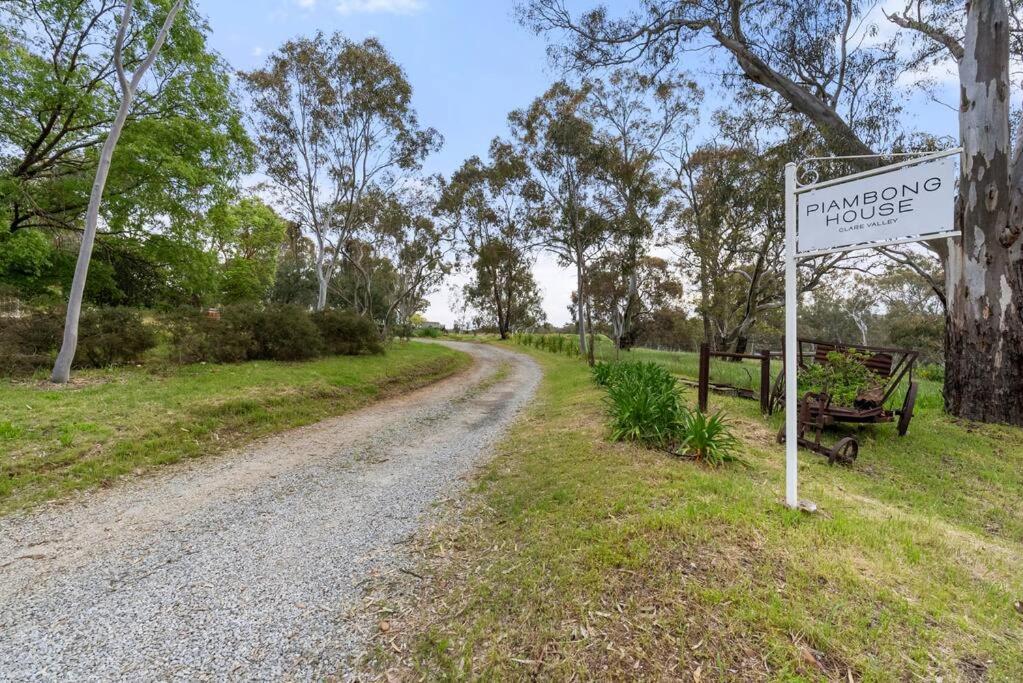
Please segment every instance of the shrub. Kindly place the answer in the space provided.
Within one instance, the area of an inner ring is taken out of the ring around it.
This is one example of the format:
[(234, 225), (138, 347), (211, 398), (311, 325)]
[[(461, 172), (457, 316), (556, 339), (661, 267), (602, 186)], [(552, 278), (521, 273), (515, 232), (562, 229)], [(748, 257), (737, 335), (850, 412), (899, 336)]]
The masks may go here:
[(9, 376), (30, 373), (39, 368), (52, 365), (61, 340), (64, 320), (63, 314), (57, 311), (50, 312), (33, 312), (18, 318), (4, 318), (0, 323), (0, 375)]
[(217, 317), (196, 309), (182, 309), (164, 317), (164, 324), (169, 334), (172, 360), (183, 363), (206, 362), (224, 363), (251, 360), (275, 360), (288, 361), (311, 359), (321, 354), (324, 345), (321, 333), (306, 310), (296, 305), (280, 305), (260, 306), (248, 304), (224, 306)]
[(608, 390), (606, 401), (611, 419), (611, 438), (616, 441), (630, 440), (716, 466), (732, 461), (743, 461), (735, 454), (738, 444), (724, 415), (720, 412), (709, 417), (700, 411), (691, 411), (684, 405), (676, 378), (664, 367), (655, 363), (627, 362), (597, 363), (592, 370), (594, 380)]
[(153, 329), (146, 325), (138, 311), (130, 308), (113, 307), (111, 308), (87, 309), (82, 312), (79, 327), (79, 337), (74, 364), (78, 367), (105, 367), (117, 364), (137, 361), (148, 351), (156, 346), (157, 338)]
[(852, 407), (858, 396), (867, 391), (883, 385), (880, 378), (863, 364), (870, 356), (853, 350), (828, 352), (826, 363), (810, 363), (799, 371), (798, 385), (801, 396), (808, 392), (829, 394), (834, 405)]
[[(154, 330), (144, 322), (139, 312), (129, 308), (96, 308), (82, 310), (79, 326), (79, 338), (74, 361), (74, 367), (101, 367), (137, 361), (148, 351), (156, 346), (157, 338)], [(7, 375), (25, 374), (52, 365), (62, 340), (65, 312), (61, 310), (32, 312), (20, 318), (5, 319), (0, 328), (0, 373)]]
[(323, 338), (318, 328), (307, 311), (296, 305), (283, 304), (251, 309), (250, 329), (254, 342), (254, 350), (250, 357), (254, 359), (286, 361), (306, 360), (320, 355), (323, 349)]
[(436, 339), (441, 337), (441, 331), (434, 327), (424, 327), (417, 330), (415, 334), (419, 337)]
[(617, 363), (617, 368), (607, 371), (610, 375), (607, 390), (607, 403), (611, 419), (611, 439), (616, 440), (634, 440), (658, 447), (667, 447), (673, 439), (684, 410), (679, 389), (675, 377), (663, 367), (654, 363)]
[(937, 382), (943, 382), (945, 377), (945, 369), (944, 365), (933, 363), (927, 363), (919, 365), (916, 371), (917, 375), (921, 378), (925, 380)]
[(255, 341), (251, 330), (252, 316), (250, 307), (232, 306), (224, 309), (217, 317), (209, 315), (204, 311), (191, 308), (183, 308), (165, 315), (161, 321), (168, 334), (171, 360), (179, 363), (218, 362), (240, 362), (246, 360), (254, 353)]
[(384, 352), (375, 322), (351, 312), (332, 309), (328, 309), (313, 314), (312, 318), (323, 340), (325, 351), (330, 354), (341, 355), (356, 355), (364, 353), (378, 354)]

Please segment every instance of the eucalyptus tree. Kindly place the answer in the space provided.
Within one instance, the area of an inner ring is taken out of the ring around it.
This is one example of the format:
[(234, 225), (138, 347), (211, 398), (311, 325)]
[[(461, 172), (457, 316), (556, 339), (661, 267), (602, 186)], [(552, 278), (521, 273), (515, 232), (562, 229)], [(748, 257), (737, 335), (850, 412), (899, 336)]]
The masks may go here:
[(510, 332), (534, 327), (545, 322), (541, 296), (532, 272), (532, 259), (516, 245), (499, 239), (489, 239), (478, 246), (471, 268), (472, 277), (462, 290), (465, 303), (475, 311), (475, 323), (477, 327), (495, 327), (502, 339), (506, 339)]
[[(956, 220), (963, 237), (929, 245), (944, 259), (944, 295), (947, 302), (945, 404), (948, 412), (971, 419), (1023, 424), (1023, 271), (1020, 238), (1023, 228), (1023, 127), (1018, 127), (1015, 144), (1011, 141), (1010, 54), (1020, 55), (1017, 9), (1002, 0), (907, 0), (905, 10), (884, 17), (897, 29), (889, 40), (876, 40), (877, 26), (864, 16), (875, 4), (850, 0), (785, 0), (771, 3), (689, 0), (650, 0), (636, 13), (614, 18), (602, 7), (575, 17), (562, 0), (532, 0), (520, 10), (524, 21), (540, 31), (556, 30), (568, 39), (558, 52), (566, 65), (583, 68), (641, 62), (658, 71), (677, 61), (687, 48), (710, 46), (723, 53), (734, 68), (732, 82), (748, 84), (801, 115), (818, 130), (833, 154), (858, 156), (849, 162), (862, 170), (876, 167), (883, 162), (873, 154), (889, 150), (898, 111), (896, 86), (900, 70), (941, 63), (957, 67), (960, 87), (959, 138), (963, 150)], [(908, 35), (919, 48), (908, 61), (902, 58), (897, 41)]]
[[(591, 295), (594, 317), (597, 323), (606, 325), (610, 330), (616, 349), (627, 349), (634, 346), (644, 325), (656, 311), (676, 309), (681, 308), (684, 289), (676, 269), (664, 258), (643, 254), (639, 255), (627, 271), (621, 266), (632, 258), (632, 254), (624, 255), (613, 249), (606, 251), (597, 257), (589, 273), (587, 287)], [(628, 317), (623, 315), (622, 311), (628, 311)]]
[(587, 88), (574, 88), (562, 80), (552, 86), (526, 109), (512, 112), (509, 117), (513, 137), (520, 154), (527, 160), (533, 177), (542, 193), (550, 217), (538, 240), (541, 245), (555, 255), (563, 265), (574, 267), (576, 272), (575, 314), (580, 352), (587, 353), (586, 336), (589, 300), (586, 290), (587, 274), (591, 260), (605, 243), (609, 227), (606, 215), (598, 200), (598, 177), (603, 151), (596, 139), (592, 123), (586, 118), (583, 110), (587, 96)]
[(442, 139), (435, 129), (421, 127), (411, 102), (412, 89), (404, 72), (375, 38), (357, 43), (337, 33), (330, 36), (319, 33), (313, 37), (290, 40), (269, 57), (263, 68), (240, 74), (250, 96), (262, 162), (280, 204), (296, 222), (311, 231), (316, 248), (316, 271), (319, 289), (315, 308), (325, 308), (330, 281), (343, 260), (353, 257), (345, 247), (364, 243), (357, 234), (370, 221), (368, 197), (373, 193), (390, 193), (404, 176), (418, 169), (427, 155), (438, 148)]
[(77, 348), (79, 323), (85, 287), (92, 251), (99, 225), (101, 203), (115, 148), (142, 80), (155, 61), (185, 0), (177, 0), (169, 9), (144, 58), (129, 72), (125, 65), (126, 40), (132, 23), (134, 1), (126, 0), (116, 31), (111, 59), (113, 63), (120, 90), (120, 102), (100, 151), (86, 214), (85, 227), (82, 234), (78, 258), (70, 291), (61, 346), (51, 374), (51, 382), (65, 384), (69, 381), (71, 368)]
[(536, 319), (535, 310), (536, 286), (531, 274), (526, 277), (532, 263), (531, 244), (545, 224), (543, 194), (538, 184), (532, 177), (526, 159), (508, 142), (495, 138), (491, 143), (487, 162), (475, 156), (465, 161), (444, 187), (435, 210), (438, 217), (450, 225), (457, 234), (463, 250), (471, 262), (468, 266), (473, 279), (465, 288), (465, 300), (479, 312), (487, 325), (496, 327), (504, 339), (512, 329), (531, 325)]
[[(602, 266), (605, 271), (617, 266), (628, 285), (625, 293), (601, 304), (609, 316), (614, 338), (618, 344), (632, 337), (632, 329), (643, 308), (640, 292), (640, 265), (653, 233), (653, 224), (666, 187), (661, 156), (692, 125), (702, 94), (691, 80), (674, 76), (652, 78), (634, 71), (617, 69), (605, 79), (592, 79), (587, 82), (587, 99), (582, 111), (594, 127), (595, 141), (602, 151), (595, 175), (601, 185), (600, 197), (609, 219), (614, 259), (604, 258)], [(606, 294), (619, 291), (611, 287)]]
[[(702, 321), (704, 339), (715, 349), (746, 352), (751, 329), (764, 316), (784, 306), (784, 218), (782, 170), (788, 157), (803, 146), (798, 134), (783, 144), (765, 145), (746, 133), (757, 128), (750, 118), (718, 114), (718, 126), (736, 134), (691, 148), (686, 137), (663, 154), (671, 173), (671, 193), (662, 217), (661, 242), (679, 257), (681, 269), (698, 291), (697, 311)], [(843, 254), (799, 259), (799, 292), (808, 292), (819, 286), (828, 274), (849, 265)], [(741, 135), (733, 127), (741, 121)]]
[(427, 296), (434, 293), (453, 268), (452, 257), (455, 247), (454, 230), (450, 225), (438, 220), (432, 215), (437, 201), (437, 188), (440, 180), (435, 178), (428, 182), (411, 183), (383, 207), (376, 222), (377, 247), (381, 255), (389, 260), (393, 268), (386, 295), (387, 307), (382, 322), (386, 336), (392, 325), (407, 326), (414, 315), (425, 309)]

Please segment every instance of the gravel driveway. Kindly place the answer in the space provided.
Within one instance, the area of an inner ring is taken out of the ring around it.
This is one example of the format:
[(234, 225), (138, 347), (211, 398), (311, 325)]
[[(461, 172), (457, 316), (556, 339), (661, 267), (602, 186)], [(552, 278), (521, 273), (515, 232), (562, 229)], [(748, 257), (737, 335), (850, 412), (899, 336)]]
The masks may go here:
[(358, 614), (362, 582), (377, 572), (406, 564), (401, 542), (415, 532), (435, 501), (458, 491), (460, 478), (489, 457), (490, 447), (536, 389), (541, 372), (530, 358), (490, 346), (448, 343), (475, 356), (474, 366), (464, 373), (409, 395), (259, 442), (241, 451), (187, 465), (24, 516), (0, 519), (0, 680), (307, 680), (337, 673), (347, 657), (361, 651), (372, 616)]

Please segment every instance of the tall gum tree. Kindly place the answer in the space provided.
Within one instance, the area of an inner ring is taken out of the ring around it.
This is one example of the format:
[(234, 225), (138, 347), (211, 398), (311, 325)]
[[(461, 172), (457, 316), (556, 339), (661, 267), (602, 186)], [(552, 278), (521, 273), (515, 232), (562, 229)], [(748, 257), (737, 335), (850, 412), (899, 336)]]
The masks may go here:
[(513, 111), (509, 116), (513, 137), (520, 154), (528, 161), (532, 175), (543, 194), (549, 219), (538, 242), (546, 249), (557, 256), (562, 264), (574, 266), (576, 271), (577, 291), (574, 305), (580, 353), (585, 355), (588, 349), (586, 341), (588, 296), (586, 290), (587, 274), (590, 263), (606, 240), (608, 229), (606, 217), (596, 196), (602, 150), (596, 141), (592, 123), (585, 118), (582, 110), (587, 96), (587, 88), (577, 89), (560, 80), (526, 109)]
[(529, 271), (533, 261), (530, 246), (547, 218), (543, 208), (543, 191), (532, 177), (527, 160), (508, 142), (495, 138), (490, 145), (488, 161), (475, 156), (466, 160), (445, 186), (435, 209), (436, 213), (457, 232), (465, 255), (473, 262), (468, 266), (474, 279), (463, 290), (467, 302), (475, 308), (487, 325), (495, 323), (502, 338), (506, 338), (511, 330), (527, 326), (537, 320), (531, 298), (537, 289)]
[[(974, 0), (967, 2), (909, 1), (905, 11), (885, 17), (909, 35), (930, 44), (917, 68), (941, 57), (957, 62), (960, 82), (959, 135), (963, 149), (957, 219), (963, 238), (929, 246), (941, 256), (945, 267), (946, 333), (945, 405), (948, 412), (967, 419), (1023, 425), (1023, 271), (1020, 238), (1023, 223), (1023, 137), (1010, 144), (1009, 46), (1018, 51), (1010, 31), (1010, 9), (1004, 0)], [(539, 31), (554, 31), (567, 39), (557, 52), (565, 65), (583, 70), (641, 61), (658, 70), (677, 60), (684, 48), (710, 45), (726, 55), (735, 72), (726, 80), (769, 92), (774, 101), (805, 117), (819, 131), (832, 152), (839, 155), (869, 155), (894, 147), (892, 126), (899, 110), (890, 104), (901, 58), (895, 38), (879, 46), (863, 40), (864, 14), (872, 5), (846, 0), (822, 3), (816, 0), (783, 0), (769, 4), (732, 0), (710, 3), (693, 0), (649, 0), (640, 12), (613, 18), (603, 6), (576, 17), (562, 0), (533, 0), (519, 9), (523, 22)], [(879, 159), (852, 161), (860, 170), (877, 167)]]
[(375, 38), (357, 43), (338, 33), (329, 36), (322, 34), (287, 42), (269, 57), (263, 68), (239, 74), (250, 95), (262, 163), (281, 205), (303, 228), (311, 232), (316, 247), (317, 309), (324, 309), (331, 280), (343, 260), (360, 267), (345, 246), (366, 242), (356, 237), (371, 221), (365, 202), (375, 193), (391, 193), (408, 173), (418, 170), (425, 156), (440, 147), (442, 137), (432, 128), (421, 128), (411, 102), (412, 89), (402, 69)]
[(100, 152), (86, 215), (86, 221), (70, 291), (61, 348), (56, 359), (51, 375), (51, 382), (65, 384), (69, 381), (71, 368), (77, 348), (79, 323), (87, 275), (98, 228), (100, 207), (115, 148), (128, 117), (136, 94), (143, 79), (155, 61), (168, 35), (176, 17), (184, 5), (184, 0), (178, 0), (171, 6), (144, 59), (130, 74), (124, 66), (125, 41), (131, 26), (133, 11), (133, 0), (126, 0), (118, 26), (112, 56), (120, 91), (120, 103)]

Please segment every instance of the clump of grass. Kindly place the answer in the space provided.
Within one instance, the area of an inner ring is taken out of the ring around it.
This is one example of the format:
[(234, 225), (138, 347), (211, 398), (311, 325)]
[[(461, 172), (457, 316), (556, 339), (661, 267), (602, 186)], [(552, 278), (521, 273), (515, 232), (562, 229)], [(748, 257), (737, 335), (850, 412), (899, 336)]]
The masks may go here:
[(648, 363), (620, 363), (616, 369), (609, 371), (606, 402), (611, 418), (611, 438), (616, 441), (631, 440), (662, 448), (667, 447), (675, 436), (685, 410), (676, 380), (668, 371), (659, 365)]
[(605, 402), (610, 416), (611, 439), (615, 441), (632, 441), (715, 466), (741, 460), (736, 453), (738, 444), (725, 415), (720, 412), (709, 416), (698, 410), (691, 410), (686, 406), (676, 379), (667, 369), (656, 363), (599, 363), (592, 369), (593, 379), (607, 390)]
[(686, 410), (679, 431), (682, 438), (677, 447), (679, 451), (697, 460), (715, 466), (719, 466), (729, 462), (745, 462), (736, 453), (739, 443), (733, 433), (724, 413), (720, 411), (712, 415), (708, 416), (699, 410), (693, 411)]

